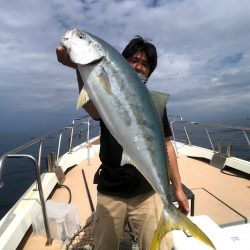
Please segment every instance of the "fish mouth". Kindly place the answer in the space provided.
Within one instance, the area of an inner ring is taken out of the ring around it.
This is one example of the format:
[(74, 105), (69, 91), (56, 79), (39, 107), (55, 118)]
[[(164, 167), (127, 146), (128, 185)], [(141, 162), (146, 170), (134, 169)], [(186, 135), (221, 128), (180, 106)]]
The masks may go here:
[(62, 36), (61, 40), (68, 40), (72, 38), (77, 32), (77, 29), (70, 29), (68, 30), (67, 30), (63, 37)]
[(64, 44), (68, 42), (67, 41), (74, 37), (75, 34), (77, 34), (77, 29), (70, 29), (68, 30), (67, 30), (65, 34), (61, 37), (60, 42), (61, 45), (64, 46), (66, 45)]

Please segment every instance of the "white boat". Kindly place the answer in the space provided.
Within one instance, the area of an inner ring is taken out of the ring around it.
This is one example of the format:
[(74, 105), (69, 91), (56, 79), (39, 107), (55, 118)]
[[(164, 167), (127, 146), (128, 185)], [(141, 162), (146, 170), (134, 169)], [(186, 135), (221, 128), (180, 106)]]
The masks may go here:
[[(32, 161), (36, 170), (37, 181), (29, 188), (9, 211), (0, 221), (0, 249), (10, 250), (15, 249), (92, 249), (91, 226), (91, 221), (96, 203), (96, 188), (93, 182), (93, 176), (100, 164), (99, 157), (99, 135), (90, 138), (90, 133), (93, 128), (90, 118), (86, 117), (73, 120), (71, 125), (59, 130), (36, 139), (1, 156), (0, 161), (0, 180), (2, 185), (1, 175), (6, 159), (17, 158), (24, 158)], [(213, 242), (217, 249), (225, 250), (232, 249), (240, 249), (245, 250), (250, 249), (250, 184), (249, 180), (250, 172), (250, 162), (231, 155), (230, 145), (219, 144), (217, 150), (209, 131), (213, 126), (228, 129), (242, 133), (246, 144), (250, 148), (248, 135), (250, 128), (243, 128), (228, 126), (201, 124), (194, 122), (184, 122), (181, 117), (174, 116), (170, 119), (173, 132), (173, 143), (176, 150), (179, 168), (183, 183), (189, 199), (191, 208), (190, 218), (206, 233)], [(181, 231), (173, 231), (173, 237), (174, 249), (196, 250), (208, 249), (209, 248)], [(57, 155), (48, 155), (48, 171), (40, 175), (40, 167), (44, 144), (47, 138), (53, 136), (58, 136)], [(196, 133), (196, 127), (200, 126), (205, 132), (206, 138), (210, 145), (210, 149), (198, 146), (192, 144), (189, 129), (189, 125), (194, 126), (192, 133)], [(121, 244), (120, 249), (139, 249), (136, 242), (136, 237), (133, 233), (133, 225), (129, 222), (124, 232), (124, 240)], [(76, 131), (83, 128), (87, 131), (85, 141), (73, 147)], [(32, 155), (19, 153), (34, 144), (39, 144), (39, 154), (37, 158)], [(62, 140), (66, 132), (70, 134), (69, 148), (67, 153), (61, 153)], [(182, 127), (184, 142), (177, 138), (177, 133)]]

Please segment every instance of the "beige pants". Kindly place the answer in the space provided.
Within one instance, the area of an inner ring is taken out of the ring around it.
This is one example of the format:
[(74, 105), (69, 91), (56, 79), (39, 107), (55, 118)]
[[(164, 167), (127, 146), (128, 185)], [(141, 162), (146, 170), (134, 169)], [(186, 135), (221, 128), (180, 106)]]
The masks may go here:
[[(119, 242), (123, 235), (124, 222), (128, 215), (132, 219), (139, 243), (140, 250), (149, 250), (154, 232), (157, 226), (163, 207), (160, 197), (155, 192), (151, 192), (146, 194), (141, 195), (131, 198), (123, 198), (105, 195), (98, 193), (98, 199), (96, 213), (96, 219), (94, 231), (94, 240), (95, 250), (115, 250), (119, 249)], [(171, 235), (167, 235), (162, 242), (160, 250), (172, 249), (172, 242)]]

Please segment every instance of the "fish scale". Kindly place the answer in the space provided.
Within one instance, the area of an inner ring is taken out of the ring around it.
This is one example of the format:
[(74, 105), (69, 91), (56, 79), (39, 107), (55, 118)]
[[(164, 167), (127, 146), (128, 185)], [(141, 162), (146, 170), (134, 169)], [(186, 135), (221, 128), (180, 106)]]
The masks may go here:
[(153, 238), (150, 250), (155, 250), (159, 247), (161, 240), (167, 232), (176, 229), (181, 229), (187, 231), (195, 237), (211, 247), (215, 249), (214, 245), (204, 233), (171, 203), (170, 198), (169, 178), (167, 169), (168, 165), (168, 160), (166, 156), (165, 145), (160, 121), (148, 90), (134, 70), (117, 50), (103, 40), (87, 32), (73, 29), (65, 34), (60, 43), (66, 47), (72, 61), (78, 65), (78, 68), (84, 83), (84, 86), (79, 97), (79, 103), (84, 104), (84, 97), (86, 92), (94, 104), (106, 126), (111, 133), (122, 146), (129, 160), (143, 175), (147, 179), (154, 189), (160, 196), (164, 205), (164, 209)]

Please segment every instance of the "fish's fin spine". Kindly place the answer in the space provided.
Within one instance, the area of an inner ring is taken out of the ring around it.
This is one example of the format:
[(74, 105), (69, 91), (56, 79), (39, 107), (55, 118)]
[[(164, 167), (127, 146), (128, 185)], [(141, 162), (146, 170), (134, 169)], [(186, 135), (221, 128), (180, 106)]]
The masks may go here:
[(151, 245), (150, 250), (157, 250), (159, 247), (162, 239), (165, 235), (167, 233), (173, 230), (182, 230), (186, 232), (191, 235), (198, 240), (211, 247), (211, 249), (216, 249), (214, 245), (211, 241), (202, 230), (187, 217), (173, 205), (171, 204), (166, 208), (165, 206), (162, 214), (153, 237)]
[(85, 88), (82, 88), (77, 101), (76, 108), (78, 109), (83, 106), (90, 100), (89, 97), (89, 96)]

